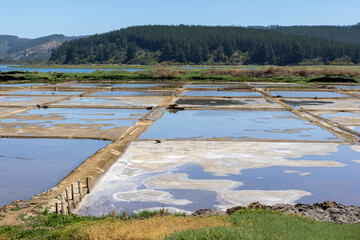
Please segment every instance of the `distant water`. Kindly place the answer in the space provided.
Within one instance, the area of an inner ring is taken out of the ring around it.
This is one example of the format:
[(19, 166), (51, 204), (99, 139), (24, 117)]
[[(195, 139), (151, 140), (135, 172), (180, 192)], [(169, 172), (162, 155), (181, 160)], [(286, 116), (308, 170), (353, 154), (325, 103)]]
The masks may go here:
[(145, 69), (95, 69), (75, 68), (24, 68), (20, 66), (14, 65), (0, 65), (0, 71), (4, 72), (13, 71), (24, 71), (35, 72), (33, 71), (42, 72), (52, 72), (71, 73), (79, 72), (82, 73), (88, 73), (93, 72), (97, 70), (109, 71), (118, 70), (122, 70), (131, 72), (142, 71), (147, 70)]

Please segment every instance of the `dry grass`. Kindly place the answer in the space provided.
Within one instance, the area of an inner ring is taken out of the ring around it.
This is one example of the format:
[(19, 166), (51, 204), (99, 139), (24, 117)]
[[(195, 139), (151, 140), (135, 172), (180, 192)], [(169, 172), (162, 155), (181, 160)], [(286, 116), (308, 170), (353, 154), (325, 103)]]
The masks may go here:
[(124, 221), (108, 220), (89, 222), (84, 222), (69, 226), (65, 231), (72, 234), (71, 235), (73, 239), (88, 239), (92, 240), (113, 239), (161, 239), (168, 235), (177, 231), (193, 229), (198, 229), (206, 227), (226, 226), (230, 226), (230, 223), (225, 223), (222, 217), (205, 217), (201, 218), (189, 217), (181, 217), (167, 216), (165, 217), (156, 217), (144, 220), (134, 220)]
[(237, 69), (210, 69), (203, 71), (203, 75), (211, 76), (220, 75), (225, 75), (237, 77), (245, 77), (268, 78), (278, 76), (296, 76), (301, 77), (324, 76), (332, 76), (355, 77), (360, 77), (360, 70), (347, 68), (326, 68), (326, 67), (318, 69), (314, 69), (303, 67), (298, 68), (296, 67), (290, 68), (292, 67), (275, 67), (271, 66), (267, 68), (263, 68), (255, 70)]
[(149, 73), (152, 78), (165, 79), (163, 78), (167, 79), (176, 76), (182, 76), (188, 73), (190, 71), (184, 70), (179, 70), (165, 69), (161, 68), (159, 69), (151, 70)]

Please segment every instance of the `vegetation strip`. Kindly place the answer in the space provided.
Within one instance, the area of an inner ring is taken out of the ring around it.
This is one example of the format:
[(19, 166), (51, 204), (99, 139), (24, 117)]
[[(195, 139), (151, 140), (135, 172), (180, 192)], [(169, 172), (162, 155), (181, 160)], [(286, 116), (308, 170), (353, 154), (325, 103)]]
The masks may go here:
[[(328, 222), (317, 222), (310, 219), (306, 219), (294, 214), (283, 215), (278, 211), (271, 211), (267, 209), (249, 208), (239, 210), (227, 216), (207, 216), (197, 217), (180, 214), (171, 215), (165, 210), (152, 212), (143, 211), (131, 216), (124, 213), (117, 215), (113, 213), (103, 217), (80, 217), (76, 215), (57, 215), (46, 210), (34, 216), (21, 215), (19, 219), (24, 225), (14, 226), (0, 226), (0, 239), (357, 239), (360, 234), (359, 224), (339, 224)], [(261, 207), (256, 204), (252, 206)]]

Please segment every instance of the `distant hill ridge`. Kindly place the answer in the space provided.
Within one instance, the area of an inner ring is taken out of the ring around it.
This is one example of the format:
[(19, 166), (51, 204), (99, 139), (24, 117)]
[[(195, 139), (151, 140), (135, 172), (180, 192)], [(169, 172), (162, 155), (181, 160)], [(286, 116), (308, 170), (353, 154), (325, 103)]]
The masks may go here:
[(360, 22), (356, 25), (346, 26), (320, 26), (322, 25), (316, 26), (287, 26), (289, 27), (281, 26), (270, 26), (266, 28), (272, 31), (301, 36), (305, 36), (312, 37), (329, 40), (359, 44), (360, 44)]
[(358, 25), (346, 27), (306, 26), (285, 27), (251, 28), (228, 26), (196, 26), (180, 25), (176, 26), (150, 25), (148, 26), (134, 26), (102, 34), (98, 34), (85, 38), (79, 39), (64, 43), (52, 54), (50, 61), (54, 63), (67, 64), (108, 63), (137, 64), (152, 64), (164, 62), (186, 64), (274, 64), (279, 65), (304, 64), (358, 64), (360, 60), (360, 45)]
[(34, 39), (20, 38), (16, 36), (6, 35), (0, 35), (0, 59), (5, 60), (19, 60), (23, 61), (28, 60), (33, 60), (46, 61), (50, 58), (52, 50), (58, 47), (66, 41), (70, 41), (79, 37), (68, 37), (61, 34), (55, 34), (53, 35), (47, 36)]

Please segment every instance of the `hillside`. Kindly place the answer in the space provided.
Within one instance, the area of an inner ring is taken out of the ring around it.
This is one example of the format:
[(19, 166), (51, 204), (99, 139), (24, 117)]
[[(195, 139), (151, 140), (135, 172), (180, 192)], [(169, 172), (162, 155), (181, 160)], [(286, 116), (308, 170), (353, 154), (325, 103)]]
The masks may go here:
[(94, 35), (87, 38), (79, 39), (65, 43), (52, 54), (50, 61), (54, 63), (65, 64), (108, 63), (131, 64), (154, 64), (164, 62), (186, 64), (272, 64), (276, 65), (309, 64), (358, 64), (360, 57), (360, 44), (346, 43), (302, 36), (301, 37), (267, 30), (239, 27), (233, 27), (187, 26), (183, 25), (175, 26), (156, 26), (134, 26), (103, 34)]
[(42, 61), (47, 60), (50, 58), (52, 50), (58, 47), (66, 41), (72, 40), (76, 38), (72, 37), (67, 37), (63, 35), (56, 34), (39, 38), (33, 39), (20, 38), (16, 36), (4, 35), (0, 35), (0, 59), (5, 60), (10, 60), (14, 61), (18, 60), (22, 61), (27, 60), (38, 60)]
[(265, 28), (275, 32), (279, 32), (284, 34), (288, 34), (300, 36), (304, 36), (317, 38), (335, 41), (337, 41), (356, 44), (360, 44), (360, 23), (352, 26), (286, 26), (273, 26)]

